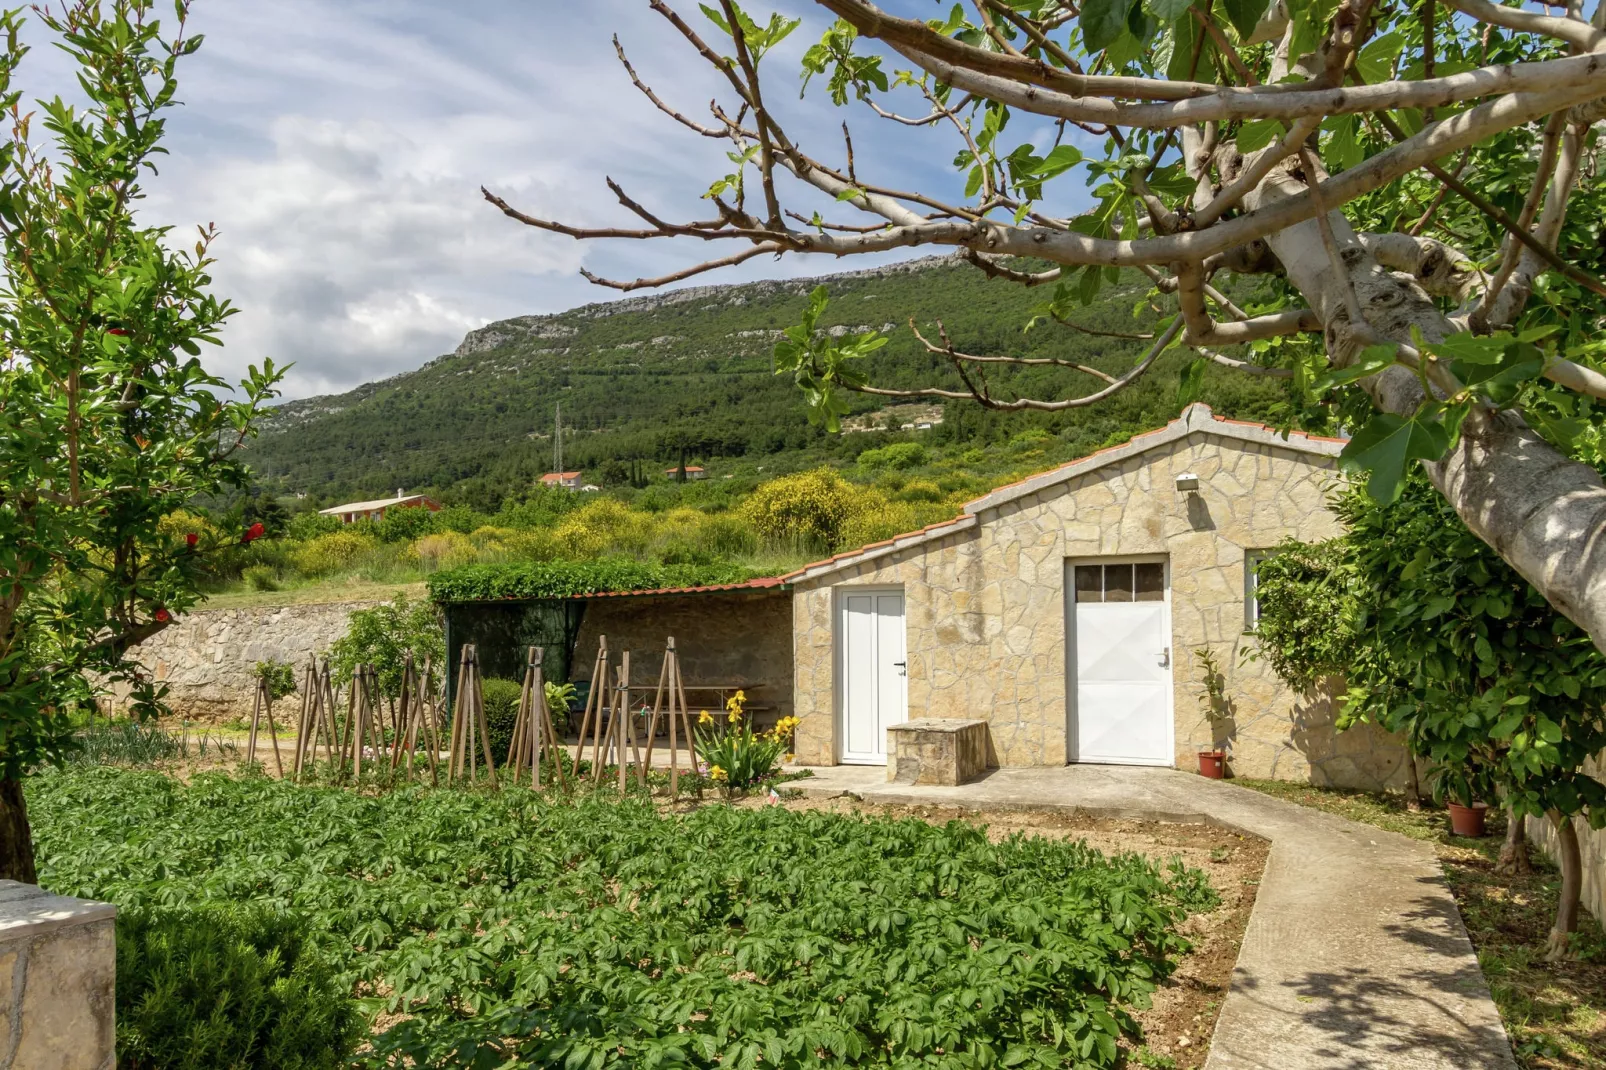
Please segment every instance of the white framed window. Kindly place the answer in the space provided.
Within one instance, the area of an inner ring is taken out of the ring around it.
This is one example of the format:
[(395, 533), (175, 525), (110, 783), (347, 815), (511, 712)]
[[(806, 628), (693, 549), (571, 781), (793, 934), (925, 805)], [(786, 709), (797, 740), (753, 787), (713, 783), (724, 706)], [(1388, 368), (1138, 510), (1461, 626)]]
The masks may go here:
[(1244, 582), (1245, 632), (1253, 632), (1257, 629), (1260, 618), (1260, 606), (1258, 596), (1258, 580), (1257, 569), (1260, 564), (1274, 555), (1275, 551), (1271, 549), (1250, 549), (1245, 551)]

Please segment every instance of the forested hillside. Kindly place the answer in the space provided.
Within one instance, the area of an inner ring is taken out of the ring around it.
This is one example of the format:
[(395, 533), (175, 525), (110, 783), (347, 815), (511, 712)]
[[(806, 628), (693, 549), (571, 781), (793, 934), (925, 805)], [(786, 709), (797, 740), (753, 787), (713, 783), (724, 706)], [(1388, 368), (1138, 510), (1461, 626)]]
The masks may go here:
[[(587, 469), (587, 479), (607, 483), (657, 474), (680, 461), (774, 458), (770, 472), (852, 456), (886, 440), (877, 434), (830, 435), (807, 424), (800, 395), (788, 377), (773, 375), (770, 354), (778, 331), (796, 322), (818, 279), (693, 288), (497, 322), (469, 334), (455, 352), (413, 371), (339, 395), (288, 402), (275, 412), (250, 459), (266, 490), (305, 493), (316, 502), (376, 495), (394, 488), (431, 489), (490, 510), (552, 467), (554, 408), (562, 406), (565, 467)], [(961, 350), (1072, 358), (1114, 373), (1128, 368), (1146, 344), (1139, 340), (1084, 334), (1050, 322), (1026, 331), (1033, 309), (1053, 296), (1047, 288), (1031, 291), (988, 281), (979, 271), (948, 258), (930, 258), (884, 269), (827, 277), (832, 300), (824, 322), (853, 331), (880, 328), (893, 339), (870, 364), (876, 383), (889, 386), (959, 385), (944, 359), (925, 352), (907, 327), (911, 316), (928, 332), (939, 318)], [(1099, 405), (1062, 414), (996, 414), (969, 403), (950, 403), (940, 426), (918, 433), (931, 446), (999, 443), (1035, 426), (1060, 439), (1058, 453), (1081, 453), (1174, 416), (1177, 378), (1186, 357), (1173, 352), (1157, 373)], [(1212, 368), (1202, 396), (1220, 411), (1243, 418), (1267, 418), (1285, 398), (1285, 386)], [(1148, 329), (1147, 280), (1136, 274), (1071, 317), (1091, 328), (1137, 334)], [(994, 376), (995, 394), (1018, 390), (1048, 397), (1087, 393), (1095, 381), (1073, 370), (1032, 368)], [(860, 409), (876, 409), (886, 401), (865, 396)]]

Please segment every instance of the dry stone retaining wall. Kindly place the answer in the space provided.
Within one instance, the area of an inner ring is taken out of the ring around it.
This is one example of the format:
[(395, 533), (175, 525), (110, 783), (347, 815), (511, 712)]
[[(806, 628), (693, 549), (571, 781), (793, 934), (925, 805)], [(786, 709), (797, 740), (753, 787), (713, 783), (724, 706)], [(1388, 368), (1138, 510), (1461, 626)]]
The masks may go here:
[[(370, 600), (345, 602), (211, 610), (190, 613), (134, 649), (134, 656), (155, 679), (169, 684), (168, 704), (177, 718), (218, 723), (250, 716), (255, 686), (253, 670), (257, 662), (275, 658), (295, 665), (298, 680), (309, 657), (323, 654), (334, 641), (347, 633), (349, 613), (381, 604)], [(110, 704), (116, 709), (125, 695), (113, 695)]]

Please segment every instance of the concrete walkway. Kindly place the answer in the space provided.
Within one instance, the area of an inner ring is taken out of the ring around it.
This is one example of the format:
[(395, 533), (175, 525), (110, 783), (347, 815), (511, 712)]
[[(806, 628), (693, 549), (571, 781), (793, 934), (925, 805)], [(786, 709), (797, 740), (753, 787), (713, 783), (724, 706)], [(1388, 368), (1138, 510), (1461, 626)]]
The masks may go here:
[(849, 792), (873, 803), (944, 804), (972, 808), (1024, 807), (1069, 810), (1112, 818), (1218, 823), (1270, 840), (1268, 861), (1229, 990), (1217, 1022), (1207, 1070), (1516, 1070), (1508, 1040), (1432, 848), (1422, 842), (1219, 782), (1167, 769), (1084, 765), (994, 770), (983, 780), (957, 788), (887, 785), (882, 767), (816, 767), (812, 778), (789, 783), (812, 797), (832, 797)]

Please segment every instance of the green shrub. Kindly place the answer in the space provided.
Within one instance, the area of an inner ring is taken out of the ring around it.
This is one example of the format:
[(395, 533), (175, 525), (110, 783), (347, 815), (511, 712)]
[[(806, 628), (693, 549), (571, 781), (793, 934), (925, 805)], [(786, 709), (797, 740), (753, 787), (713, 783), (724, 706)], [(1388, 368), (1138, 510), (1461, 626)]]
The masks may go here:
[(924, 447), (917, 442), (895, 442), (884, 447), (864, 451), (858, 458), (858, 463), (867, 469), (888, 468), (903, 470), (914, 468), (926, 463), (927, 457)]
[(445, 666), (444, 633), (438, 610), (430, 602), (414, 602), (401, 594), (391, 603), (353, 612), (348, 616), (348, 632), (329, 647), (329, 663), (338, 683), (343, 685), (351, 680), (358, 665), (367, 664), (375, 668), (380, 694), (391, 697), (399, 696), (406, 654), (410, 651), (421, 674), (425, 657), (432, 657), (437, 669)]
[(308, 945), (300, 918), (265, 908), (214, 907), (120, 911), (116, 924), (116, 1006), (118, 1065), (126, 1070), (202, 1070), (222, 1067), (231, 1070), (334, 1070), (345, 1065), (359, 1038), (361, 1022), (354, 1000), (336, 983), (333, 969)]
[(695, 540), (699, 548), (716, 558), (735, 558), (752, 556), (758, 552), (758, 536), (751, 526), (740, 517), (730, 514), (715, 514), (707, 517), (700, 526)]
[(474, 530), (487, 524), (490, 518), (486, 515), (466, 505), (453, 505), (445, 508), (434, 514), (434, 531), (454, 531), (465, 535)]
[(325, 515), (315, 512), (306, 512), (295, 516), (289, 521), (287, 534), (292, 540), (309, 541), (319, 536), (340, 531), (345, 525), (338, 517)]
[(349, 568), (377, 546), (377, 540), (369, 533), (350, 530), (343, 530), (320, 536), (303, 545), (294, 555), (295, 567), (304, 575), (313, 577), (326, 575)]
[(543, 562), (469, 565), (435, 572), (427, 581), (432, 600), (444, 603), (516, 599), (561, 598), (607, 591), (639, 590), (742, 582), (754, 576), (751, 571), (735, 565), (694, 566), (690, 565), (658, 566), (620, 557), (587, 562)]
[(482, 693), (489, 740), (493, 757), (499, 766), (505, 763), (509, 753), (523, 686), (518, 681), (496, 678), (487, 678), (482, 681)]
[(425, 507), (391, 508), (376, 527), (376, 533), (381, 540), (388, 543), (410, 542), (436, 530), (436, 513)]
[(263, 592), (272, 592), (280, 589), (275, 570), (271, 567), (266, 565), (254, 565), (244, 569), (242, 574), (243, 578), (251, 590)]
[(253, 670), (253, 678), (266, 682), (270, 699), (276, 701), (297, 691), (294, 666), (277, 658), (271, 658), (264, 661), (257, 662)]
[(778, 543), (794, 543), (803, 547), (823, 550), (833, 548), (840, 544), (847, 521), (857, 510), (859, 491), (844, 481), (838, 473), (828, 468), (818, 469), (779, 478), (761, 485), (741, 506), (739, 513), (762, 538)]

